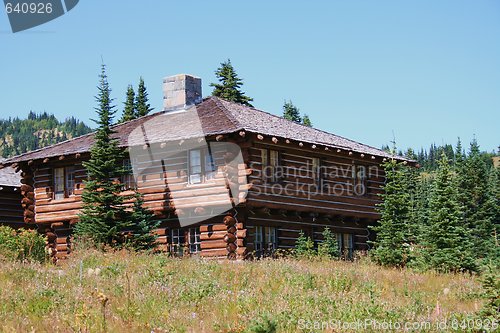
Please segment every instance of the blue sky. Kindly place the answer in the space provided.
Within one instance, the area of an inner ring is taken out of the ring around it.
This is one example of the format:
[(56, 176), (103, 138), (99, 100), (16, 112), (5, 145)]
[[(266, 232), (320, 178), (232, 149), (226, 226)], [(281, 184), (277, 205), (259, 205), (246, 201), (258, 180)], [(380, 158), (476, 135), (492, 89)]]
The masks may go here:
[(427, 147), (432, 143), (455, 143), (459, 135), (466, 144), (475, 134), (483, 150), (496, 150), (500, 142), (500, 1), (278, 1), (170, 1), (81, 1), (75, 8), (60, 18), (25, 32), (11, 33), (6, 13), (0, 13), (0, 97), (1, 117), (26, 116), (29, 110), (50, 112), (61, 118), (75, 116), (87, 122), (94, 114), (97, 77), (102, 56), (107, 66), (114, 99), (121, 110), (128, 83), (137, 85), (140, 76), (144, 76), (154, 110), (161, 111), (162, 99), (161, 83), (164, 76), (188, 72), (203, 78), (204, 96), (212, 93), (208, 83), (215, 81), (214, 70), (229, 57), (244, 82), (244, 91), (253, 98), (255, 107), (280, 115), (283, 101), (289, 99), (311, 118), (315, 127), (378, 147), (391, 141), (394, 133), (399, 147)]

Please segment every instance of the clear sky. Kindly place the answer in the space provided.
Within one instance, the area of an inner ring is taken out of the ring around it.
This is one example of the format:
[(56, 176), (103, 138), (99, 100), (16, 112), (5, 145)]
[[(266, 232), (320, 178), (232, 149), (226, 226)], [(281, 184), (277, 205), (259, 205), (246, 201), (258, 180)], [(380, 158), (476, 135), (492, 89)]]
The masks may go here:
[(169, 0), (115, 1), (82, 0), (73, 10), (55, 20), (25, 32), (12, 34), (5, 12), (0, 12), (0, 117), (26, 116), (29, 110), (50, 112), (61, 118), (75, 116), (87, 122), (94, 116), (94, 98), (102, 56), (107, 67), (114, 98), (121, 111), (127, 84), (137, 85), (140, 75), (144, 77), (155, 111), (162, 110), (162, 77), (180, 73), (189, 73), (202, 77), (204, 96), (212, 93), (208, 83), (215, 81), (214, 70), (229, 57), (244, 82), (244, 91), (253, 98), (255, 107), (280, 115), (283, 101), (289, 99), (311, 118), (315, 127), (378, 147), (391, 142), (394, 133), (399, 147), (427, 147), (431, 144), (455, 143), (459, 135), (466, 144), (475, 134), (483, 150), (496, 150), (500, 143), (500, 0), (459, 1), (455, 0), (427, 1), (233, 1), (204, 0), (178, 1)]

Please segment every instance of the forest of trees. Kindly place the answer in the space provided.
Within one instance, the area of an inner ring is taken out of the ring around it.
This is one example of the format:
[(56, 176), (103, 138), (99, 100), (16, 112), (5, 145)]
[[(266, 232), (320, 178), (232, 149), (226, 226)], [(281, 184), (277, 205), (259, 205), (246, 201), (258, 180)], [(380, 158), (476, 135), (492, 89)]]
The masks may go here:
[(382, 197), (384, 201), (379, 207), (381, 214), (380, 224), (374, 228), (378, 235), (371, 253), (376, 262), (388, 266), (403, 267), (408, 266), (445, 272), (480, 271), (487, 265), (493, 265), (497, 267), (500, 263), (500, 251), (498, 235), (500, 224), (500, 168), (493, 165), (492, 159), (493, 153), (482, 152), (475, 138), (466, 151), (459, 140), (455, 148), (449, 145), (439, 147), (432, 145), (430, 151), (416, 154), (411, 150), (407, 151), (406, 156), (419, 162), (421, 168), (416, 168), (405, 162), (399, 162), (395, 159), (388, 159), (384, 165), (387, 179)]
[(5, 158), (13, 156), (37, 149), (56, 143), (89, 133), (92, 129), (81, 121), (73, 117), (69, 117), (65, 121), (61, 122), (52, 114), (45, 112), (41, 113), (37, 113), (30, 111), (26, 120), (18, 117), (0, 120), (0, 148), (1, 156)]

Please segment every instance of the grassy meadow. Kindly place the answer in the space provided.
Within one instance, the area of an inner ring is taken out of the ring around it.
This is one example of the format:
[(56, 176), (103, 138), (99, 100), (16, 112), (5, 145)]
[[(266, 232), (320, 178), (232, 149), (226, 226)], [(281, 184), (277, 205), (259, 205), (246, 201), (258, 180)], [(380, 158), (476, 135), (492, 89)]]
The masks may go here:
[[(348, 323), (372, 318), (378, 322), (438, 322), (467, 318), (479, 310), (482, 304), (480, 299), (481, 287), (477, 278), (466, 275), (443, 275), (430, 272), (418, 273), (407, 270), (387, 269), (374, 265), (365, 258), (353, 262), (285, 259), (236, 262), (203, 260), (195, 258), (182, 259), (168, 258), (163, 255), (138, 254), (127, 252), (103, 253), (95, 251), (82, 251), (57, 264), (24, 264), (0, 260), (0, 327), (3, 332), (252, 332), (301, 332), (322, 331), (313, 324), (337, 320)], [(335, 329), (330, 326), (322, 326), (325, 331), (344, 332), (350, 329)], [(438, 329), (433, 324), (430, 328), (408, 330), (434, 332)], [(354, 331), (374, 331), (373, 327)]]

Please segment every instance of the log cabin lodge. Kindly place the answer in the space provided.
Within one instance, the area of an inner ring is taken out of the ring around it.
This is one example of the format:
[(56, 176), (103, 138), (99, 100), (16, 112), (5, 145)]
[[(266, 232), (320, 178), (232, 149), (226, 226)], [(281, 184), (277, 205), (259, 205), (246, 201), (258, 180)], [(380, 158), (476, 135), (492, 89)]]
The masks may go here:
[[(327, 226), (336, 234), (339, 246), (345, 256), (350, 257), (354, 250), (367, 250), (374, 233), (367, 227), (380, 218), (376, 208), (385, 178), (381, 164), (385, 158), (394, 158), (386, 152), (339, 136), (299, 124), (259, 110), (215, 97), (202, 98), (201, 79), (190, 75), (181, 74), (165, 78), (163, 82), (164, 99), (162, 111), (114, 126), (114, 135), (131, 157), (123, 163), (133, 169), (133, 176), (121, 178), (124, 193), (137, 191), (143, 194), (146, 205), (161, 223), (156, 231), (158, 248), (174, 255), (196, 255), (207, 257), (238, 259), (271, 255), (277, 249), (293, 249), (300, 231), (312, 238), (316, 244), (322, 241), (322, 232)], [(23, 210), (24, 223), (47, 235), (48, 245), (55, 258), (65, 258), (71, 251), (72, 226), (77, 223), (86, 172), (81, 162), (88, 159), (94, 137), (92, 133), (17, 156), (1, 162), (1, 167), (12, 167), (21, 173), (20, 200)]]

